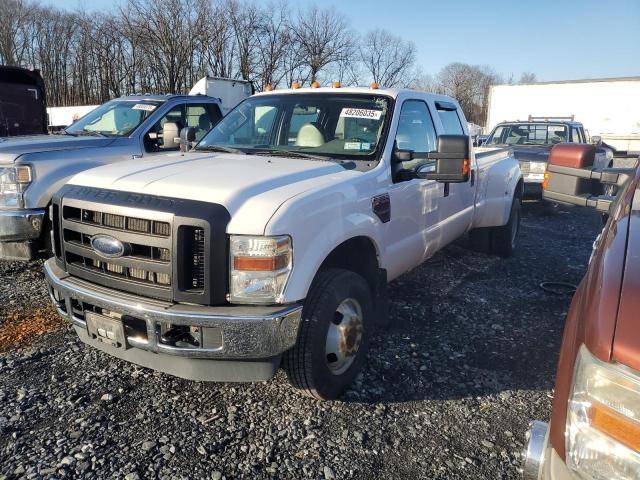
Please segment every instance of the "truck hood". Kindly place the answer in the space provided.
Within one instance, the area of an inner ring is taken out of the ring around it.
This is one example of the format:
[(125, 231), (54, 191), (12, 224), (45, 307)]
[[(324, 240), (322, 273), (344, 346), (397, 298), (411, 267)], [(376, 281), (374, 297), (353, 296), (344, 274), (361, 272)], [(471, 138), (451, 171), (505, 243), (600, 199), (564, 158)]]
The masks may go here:
[(112, 138), (107, 138), (88, 136), (75, 137), (70, 135), (36, 135), (32, 136), (25, 136), (5, 138), (0, 139), (0, 163), (12, 163), (22, 155), (30, 153), (35, 153), (59, 150), (65, 150), (107, 146), (115, 140)]
[(69, 183), (83, 186), (215, 203), (223, 205), (233, 217), (228, 229), (230, 233), (262, 234), (270, 218), (285, 201), (303, 192), (319, 187), (333, 184), (343, 179), (362, 174), (337, 163), (302, 159), (230, 154), (217, 154), (198, 152), (191, 152), (184, 155), (174, 153), (138, 161), (134, 164), (125, 162), (108, 165), (83, 172), (72, 178)]

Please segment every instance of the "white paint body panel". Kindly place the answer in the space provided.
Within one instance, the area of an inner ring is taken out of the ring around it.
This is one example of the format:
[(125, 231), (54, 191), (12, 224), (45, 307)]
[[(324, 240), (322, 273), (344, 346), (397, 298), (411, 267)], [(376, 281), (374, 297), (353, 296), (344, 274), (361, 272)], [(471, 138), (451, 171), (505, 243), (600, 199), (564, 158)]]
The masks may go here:
[[(367, 237), (375, 244), (380, 268), (386, 269), (389, 281), (417, 266), (441, 248), (472, 228), (504, 225), (507, 221), (516, 185), (521, 178), (518, 164), (508, 150), (478, 149), (471, 159), (475, 181), (450, 185), (450, 196), (444, 197), (444, 185), (434, 181), (420, 180), (393, 183), (391, 172), (392, 141), (386, 141), (380, 163), (368, 171), (347, 170), (337, 163), (302, 159), (195, 152), (168, 155), (152, 160), (143, 160), (133, 164), (114, 164), (83, 172), (69, 182), (79, 185), (218, 203), (229, 209), (232, 219), (227, 228), (227, 234), (290, 235), (293, 241), (293, 271), (286, 287), (283, 304), (304, 299), (319, 267), (332, 250), (348, 239), (360, 236)], [(405, 90), (379, 90), (396, 101), (388, 136), (394, 140), (399, 118), (399, 106), (406, 100), (423, 99), (435, 113), (434, 101), (441, 100), (454, 101), (448, 97)], [(372, 197), (387, 193), (391, 201), (391, 221), (383, 224), (372, 210)], [(439, 135), (444, 132), (439, 117), (431, 113)], [(345, 88), (339, 91), (354, 93), (364, 89)], [(335, 94), (335, 89), (313, 89), (319, 93), (328, 90)]]

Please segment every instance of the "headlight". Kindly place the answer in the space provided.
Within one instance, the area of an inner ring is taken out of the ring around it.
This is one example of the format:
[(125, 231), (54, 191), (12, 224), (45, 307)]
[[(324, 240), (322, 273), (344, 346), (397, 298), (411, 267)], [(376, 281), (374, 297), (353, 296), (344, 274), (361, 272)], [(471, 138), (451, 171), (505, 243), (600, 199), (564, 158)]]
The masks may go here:
[(543, 162), (530, 162), (530, 173), (534, 173), (543, 174), (545, 173), (547, 165), (547, 163)]
[(24, 208), (23, 193), (32, 180), (31, 168), (28, 166), (0, 166), (0, 208)]
[(281, 302), (284, 289), (292, 268), (292, 245), (290, 236), (267, 237), (245, 236), (231, 236), (230, 243), (230, 303), (276, 303)]
[(628, 479), (636, 479), (640, 477), (640, 376), (624, 366), (602, 362), (593, 356), (583, 345), (579, 352), (574, 375), (574, 385), (568, 408), (566, 441), (567, 445), (567, 465), (584, 478), (595, 480)]

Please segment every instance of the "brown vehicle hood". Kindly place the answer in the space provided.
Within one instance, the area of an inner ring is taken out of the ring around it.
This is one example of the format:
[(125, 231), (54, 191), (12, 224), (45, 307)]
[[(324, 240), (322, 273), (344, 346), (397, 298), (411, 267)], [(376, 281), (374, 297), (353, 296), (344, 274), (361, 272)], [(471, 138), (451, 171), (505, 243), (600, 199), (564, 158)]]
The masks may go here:
[(613, 345), (612, 358), (616, 361), (640, 371), (640, 188), (635, 191), (631, 209), (625, 262), (618, 315)]

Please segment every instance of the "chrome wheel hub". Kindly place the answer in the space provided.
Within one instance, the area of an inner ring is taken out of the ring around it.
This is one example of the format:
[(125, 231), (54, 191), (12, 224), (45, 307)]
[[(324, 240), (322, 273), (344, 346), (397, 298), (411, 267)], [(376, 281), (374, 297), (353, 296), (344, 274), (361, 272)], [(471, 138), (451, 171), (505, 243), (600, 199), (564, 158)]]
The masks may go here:
[(351, 298), (347, 298), (341, 302), (334, 313), (334, 316), (329, 326), (325, 346), (325, 357), (327, 365), (332, 374), (339, 375), (345, 372), (351, 365), (354, 361), (361, 344), (363, 329), (363, 318), (361, 306), (357, 300)]

